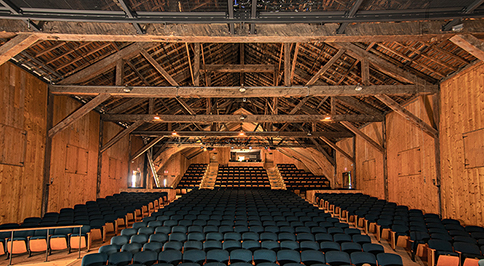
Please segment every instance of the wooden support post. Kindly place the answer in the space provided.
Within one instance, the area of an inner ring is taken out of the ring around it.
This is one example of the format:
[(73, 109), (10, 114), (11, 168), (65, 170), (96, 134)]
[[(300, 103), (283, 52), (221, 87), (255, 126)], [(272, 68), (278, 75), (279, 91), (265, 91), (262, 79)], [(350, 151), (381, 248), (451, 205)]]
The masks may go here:
[(102, 176), (102, 154), (101, 149), (103, 144), (104, 130), (104, 123), (102, 119), (100, 119), (99, 128), (99, 139), (98, 158), (97, 173), (96, 192), (96, 198), (100, 197), (101, 190)]
[(124, 71), (124, 61), (121, 59), (119, 59), (116, 64), (116, 72), (115, 81), (115, 85), (119, 85), (117, 86), (123, 85)]
[(295, 48), (294, 54), (292, 62), (291, 73), (291, 79), (290, 83), (293, 84), (295, 71), (296, 66), (297, 62), (298, 52), (300, 43), (296, 43)]
[(25, 34), (20, 34), (18, 35), (7, 42), (0, 47), (0, 65), (2, 65), (9, 60), (26, 49), (39, 40), (39, 38), (37, 35)]
[(48, 135), (50, 137), (52, 137), (80, 119), (95, 108), (100, 104), (109, 98), (110, 98), (110, 94), (99, 94), (99, 95), (72, 113), (67, 117), (49, 130)]
[(290, 43), (284, 43), (284, 86), (288, 87), (291, 86), (291, 78), (290, 80), (291, 74), (290, 72), (291, 68), (290, 48)]
[(200, 86), (200, 43), (194, 43), (194, 61), (193, 65), (194, 81), (194, 86)]
[[(441, 166), (440, 143), (440, 136), (434, 138), (435, 154), (435, 163), (436, 179), (434, 185), (437, 187), (438, 199), (439, 215), (442, 219), (443, 209), (442, 202), (441, 179)], [(437, 129), (439, 128), (440, 124), (440, 92), (434, 96), (433, 107), (433, 120)]]
[[(246, 68), (245, 67), (245, 47), (244, 43), (240, 43), (239, 46), (239, 50), (240, 54), (239, 57), (240, 64), (242, 67), (242, 69)], [(245, 71), (243, 70), (240, 72), (240, 84), (241, 86), (245, 84)], [(252, 28), (252, 25), (251, 26)]]
[(362, 81), (362, 85), (366, 86), (370, 85), (370, 79), (369, 68), (369, 64), (368, 60), (362, 60), (361, 63), (361, 69)]
[(187, 59), (189, 64), (189, 68), (192, 81), (192, 83), (195, 87), (194, 72), (191, 60), (190, 54), (189, 47), (188, 43), (185, 43), (186, 50), (187, 54)]
[(121, 131), (104, 145), (101, 147), (100, 152), (102, 153), (104, 152), (116, 143), (125, 136), (127, 135), (143, 124), (145, 122), (142, 120), (134, 123), (127, 128)]
[(357, 138), (356, 134), (353, 138), (353, 153), (352, 155), (354, 159), (353, 166), (353, 174), (351, 182), (352, 184), (352, 188), (355, 188), (355, 184), (357, 172), (356, 148), (357, 146), (356, 140)]
[(385, 150), (383, 154), (383, 174), (384, 194), (385, 200), (389, 201), (388, 180), (388, 162), (387, 158), (388, 154), (387, 143), (388, 145), (387, 138), (387, 119), (385, 115), (383, 122), (382, 123), (382, 136), (383, 146)]
[(345, 121), (341, 121), (340, 123), (356, 135), (360, 136), (361, 137), (372, 146), (380, 152), (383, 153), (385, 152), (385, 149), (380, 145), (364, 133), (352, 124), (349, 122)]
[(389, 107), (394, 111), (402, 116), (407, 120), (415, 125), (421, 129), (426, 133), (432, 137), (434, 138), (438, 137), (438, 130), (437, 130), (429, 125), (406, 109), (400, 105), (395, 101), (388, 96), (386, 95), (375, 95), (375, 97), (381, 101)]
[(52, 128), (53, 124), (54, 104), (54, 96), (50, 93), (48, 93), (47, 105), (46, 134), (46, 142), (44, 154), (44, 172), (42, 186), (42, 200), (41, 213), (41, 217), (48, 212), (49, 188), (51, 183), (50, 181), (52, 153), (52, 137), (49, 136), (48, 131)]
[(148, 114), (154, 114), (155, 104), (155, 99), (153, 98), (149, 98), (148, 107)]

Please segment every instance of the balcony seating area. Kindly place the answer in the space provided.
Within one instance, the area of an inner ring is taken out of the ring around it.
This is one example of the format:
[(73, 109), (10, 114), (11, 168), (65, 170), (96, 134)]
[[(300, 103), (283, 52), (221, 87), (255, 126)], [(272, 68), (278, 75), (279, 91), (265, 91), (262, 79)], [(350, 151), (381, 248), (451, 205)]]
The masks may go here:
[(183, 176), (177, 186), (177, 188), (192, 188), (199, 187), (202, 180), (204, 174), (207, 168), (207, 164), (191, 164), (188, 168)]
[(215, 187), (228, 188), (270, 188), (270, 184), (266, 170), (262, 167), (250, 166), (245, 167), (239, 166), (235, 167), (227, 166), (219, 166), (217, 178), (215, 183)]
[(330, 183), (328, 179), (324, 176), (316, 176), (310, 172), (298, 169), (294, 164), (277, 164), (278, 169), (283, 179), (288, 190), (313, 190), (330, 189)]

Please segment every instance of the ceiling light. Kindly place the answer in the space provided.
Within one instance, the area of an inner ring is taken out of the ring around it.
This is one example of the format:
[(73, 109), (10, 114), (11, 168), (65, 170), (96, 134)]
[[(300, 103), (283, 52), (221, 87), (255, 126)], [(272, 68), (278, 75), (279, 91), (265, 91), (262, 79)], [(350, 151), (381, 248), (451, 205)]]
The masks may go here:
[(124, 92), (126, 93), (130, 93), (132, 89), (133, 88), (131, 88), (127, 86), (126, 85), (123, 89)]
[(245, 115), (241, 115), (239, 118), (241, 120), (243, 120), (247, 117)]
[(364, 88), (359, 84), (357, 84), (356, 88), (355, 86), (355, 91), (360, 91)]
[(308, 131), (307, 136), (311, 136), (312, 134), (313, 133), (309, 132)]
[(177, 136), (178, 135), (176, 131), (173, 131), (172, 134), (172, 136)]
[(240, 131), (239, 136), (245, 136), (245, 133), (242, 131)]
[(156, 115), (152, 118), (155, 120), (161, 120), (161, 117), (157, 115)]
[(329, 115), (327, 115), (324, 117), (324, 121), (331, 121), (332, 119), (333, 118)]
[(461, 24), (456, 25), (452, 27), (452, 31), (457, 32), (462, 31), (464, 26), (463, 26), (462, 22)]
[(249, 149), (252, 149), (251, 145), (250, 147), (249, 145)]
[(243, 93), (247, 90), (246, 89), (243, 85), (239, 88), (239, 92)]

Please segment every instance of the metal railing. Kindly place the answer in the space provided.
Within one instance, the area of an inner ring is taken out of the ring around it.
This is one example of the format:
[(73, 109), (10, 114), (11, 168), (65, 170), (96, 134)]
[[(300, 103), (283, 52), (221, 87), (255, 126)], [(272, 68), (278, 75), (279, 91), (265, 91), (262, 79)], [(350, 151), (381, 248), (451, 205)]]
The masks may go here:
[[(12, 262), (13, 249), (14, 237), (14, 232), (24, 231), (41, 230), (46, 230), (46, 257), (45, 261), (47, 262), (48, 261), (49, 249), (49, 234), (50, 230), (54, 229), (69, 228), (79, 228), (79, 243), (78, 258), (82, 257), (81, 256), (81, 250), (82, 244), (81, 246), (82, 236), (82, 227), (86, 225), (71, 225), (69, 226), (62, 226), (42, 227), (22, 228), (8, 229), (4, 229), (0, 230), (0, 233), (5, 232), (11, 232), (10, 243), (10, 251), (8, 255), (9, 257), (9, 264), (7, 265), (13, 265)], [(8, 254), (8, 249), (6, 246), (7, 252)], [(7, 246), (8, 242), (7, 240), (6, 244)]]

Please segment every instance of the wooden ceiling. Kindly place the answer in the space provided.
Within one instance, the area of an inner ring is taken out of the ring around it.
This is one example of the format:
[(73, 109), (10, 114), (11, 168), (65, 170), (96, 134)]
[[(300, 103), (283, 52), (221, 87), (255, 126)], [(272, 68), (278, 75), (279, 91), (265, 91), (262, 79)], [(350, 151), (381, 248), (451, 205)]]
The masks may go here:
[[(90, 103), (108, 121), (118, 122), (127, 128), (125, 132), (146, 137), (147, 143), (156, 139), (189, 146), (201, 142), (217, 145), (242, 145), (312, 147), (331, 153), (335, 142), (355, 134), (351, 127), (359, 127), (369, 122), (382, 121), (385, 113), (393, 109), (380, 95), (388, 95), (393, 104), (402, 104), (418, 96), (437, 93), (440, 82), (478, 59), (451, 40), (457, 34), (481, 39), (484, 32), (482, 0), (468, 1), (382, 1), (378, 0), (302, 1), (279, 0), (273, 1), (175, 0), (118, 0), (74, 1), (4, 0), (0, 9), (1, 63), (9, 59), (50, 84), (50, 91), (56, 95), (69, 95), (84, 103)], [(247, 136), (237, 136), (238, 131), (248, 132)], [(170, 134), (175, 130), (180, 133), (177, 137)]]

